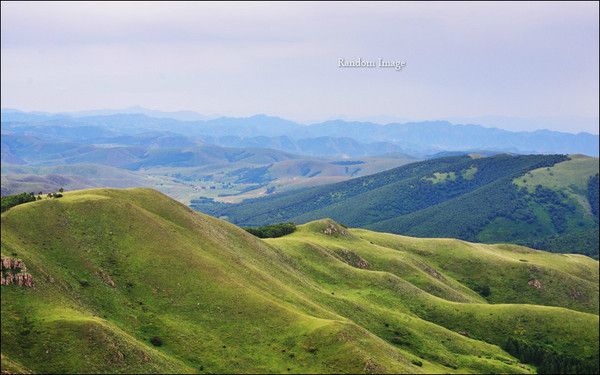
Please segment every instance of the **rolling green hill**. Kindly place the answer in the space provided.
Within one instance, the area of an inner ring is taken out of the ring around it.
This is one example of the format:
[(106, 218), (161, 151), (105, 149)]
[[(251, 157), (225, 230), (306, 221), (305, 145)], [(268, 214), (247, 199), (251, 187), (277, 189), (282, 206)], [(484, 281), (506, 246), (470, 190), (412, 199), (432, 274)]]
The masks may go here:
[(20, 204), (1, 214), (1, 251), (4, 265), (2, 275), (31, 275), (33, 288), (14, 284), (1, 286), (2, 371), (55, 373), (110, 372), (212, 373), (216, 372), (351, 373), (527, 373), (541, 371), (598, 371), (598, 262), (582, 255), (553, 254), (512, 245), (483, 245), (448, 239), (421, 239), (345, 228), (328, 219), (310, 222), (285, 237), (262, 240), (227, 222), (195, 212), (158, 192), (147, 189), (67, 191), (64, 197)]
[(245, 201), (241, 204), (201, 204), (193, 207), (199, 210), (226, 219), (238, 225), (255, 226), (287, 221), (302, 223), (328, 216), (350, 226), (421, 237), (452, 237), (471, 241), (489, 243), (505, 242), (520, 244), (557, 252), (576, 252), (598, 257), (598, 182), (598, 159), (584, 156), (549, 155), (500, 155), (485, 157), (466, 155), (422, 161), (372, 175), (325, 186), (279, 194), (264, 198)]

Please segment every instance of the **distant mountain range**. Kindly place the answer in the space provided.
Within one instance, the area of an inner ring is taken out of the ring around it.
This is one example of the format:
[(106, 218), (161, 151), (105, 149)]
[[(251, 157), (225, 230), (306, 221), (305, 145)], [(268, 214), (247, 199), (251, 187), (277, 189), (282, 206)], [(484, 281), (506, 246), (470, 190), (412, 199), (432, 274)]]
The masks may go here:
[[(591, 218), (585, 183), (578, 180), (577, 188), (569, 187), (573, 175), (565, 174), (563, 185), (554, 188), (558, 194), (569, 193), (567, 199), (529, 191), (527, 197), (552, 200), (541, 204), (550, 217), (563, 215), (568, 225), (547, 221), (533, 203), (521, 196), (512, 180), (542, 166), (552, 167), (562, 157), (554, 154), (598, 155), (598, 135), (571, 134), (548, 131), (513, 132), (473, 125), (455, 125), (442, 121), (383, 125), (365, 122), (332, 121), (304, 126), (281, 118), (260, 115), (244, 118), (221, 117), (216, 119), (185, 121), (136, 113), (77, 115), (34, 113), (7, 110), (2, 112), (1, 154), (3, 194), (61, 188), (142, 186), (155, 188), (185, 203), (245, 225), (257, 225), (286, 220), (305, 221), (329, 216), (345, 224), (420, 236), (446, 236), (484, 242), (504, 241), (561, 251), (569, 244), (571, 251), (597, 254), (597, 246), (588, 246), (597, 236), (597, 226)], [(333, 187), (329, 184), (388, 170), (420, 159), (434, 159), (410, 165), (401, 179), (396, 180), (392, 171)], [(352, 201), (345, 188), (372, 180), (381, 188), (368, 192), (372, 185), (349, 189), (364, 194)], [(499, 195), (497, 207), (478, 206), (487, 195)], [(503, 152), (551, 154), (526, 157), (503, 155), (484, 159)], [(472, 164), (477, 170), (474, 180), (462, 175)], [(219, 205), (266, 197), (265, 201), (245, 202), (243, 206)], [(576, 173), (589, 173), (578, 164), (572, 166)], [(440, 225), (441, 217), (456, 225)], [(574, 210), (572, 215), (563, 212), (566, 206)], [(458, 219), (452, 217), (451, 212), (462, 212)], [(306, 190), (323, 184), (323, 190)], [(529, 228), (527, 232), (519, 233), (518, 228)], [(412, 185), (426, 190), (410, 190)], [(464, 211), (475, 201), (472, 211)], [(511, 217), (507, 222), (496, 217)], [(496, 213), (510, 210), (505, 216)]]
[(54, 191), (61, 187), (68, 189), (79, 189), (89, 187), (154, 187), (186, 203), (191, 199), (207, 195), (229, 201), (239, 201), (245, 198), (302, 187), (342, 181), (350, 178), (378, 172), (417, 160), (408, 156), (399, 154), (351, 159), (345, 159), (304, 156), (271, 149), (248, 147), (233, 148), (207, 144), (173, 133), (151, 132), (134, 135), (110, 136), (98, 132), (98, 138), (80, 139), (80, 128), (58, 130), (41, 128), (53, 134), (47, 136), (31, 132), (24, 134), (3, 134), (1, 139), (2, 149), (2, 195), (25, 192)]
[(346, 157), (371, 156), (394, 152), (400, 152), (420, 157), (443, 151), (466, 151), (475, 149), (501, 152), (524, 153), (577, 153), (598, 157), (599, 149), (599, 135), (585, 133), (574, 134), (543, 130), (528, 132), (515, 132), (476, 125), (457, 125), (444, 121), (429, 121), (406, 123), (394, 123), (383, 125), (367, 122), (351, 122), (338, 120), (306, 125), (276, 117), (261, 115), (242, 118), (222, 117), (214, 119), (183, 121), (194, 117), (180, 114), (148, 111), (113, 114), (109, 111), (85, 113), (74, 115), (19, 112), (15, 110), (2, 110), (2, 132), (26, 134), (31, 131), (50, 136), (58, 136), (78, 127), (79, 139), (141, 134), (152, 131), (167, 131), (198, 140), (222, 146), (275, 148), (281, 151), (317, 156), (325, 155)]
[[(580, 254), (548, 254), (521, 245), (562, 253), (582, 253), (598, 259), (598, 158), (577, 154), (543, 154), (551, 152), (598, 153), (598, 135), (543, 131), (524, 133), (438, 122), (378, 125), (374, 123), (333, 121), (308, 126), (269, 116), (182, 120), (191, 114), (179, 113), (164, 117), (135, 113), (45, 114), (3, 110), (1, 139), (2, 183), (1, 247), (2, 259), (2, 373), (261, 373), (598, 373), (598, 261)], [(289, 231), (262, 240), (248, 232), (270, 234), (273, 228), (241, 229), (221, 218), (247, 227), (293, 220), (304, 225), (283, 224)], [(154, 187), (172, 198), (151, 189), (110, 189), (105, 186)]]
[[(267, 142), (245, 142), (234, 136), (223, 136), (219, 146), (201, 139), (210, 137), (191, 136), (163, 129), (183, 123), (174, 120), (150, 118), (140, 115), (87, 117), (83, 124), (77, 118), (34, 113), (27, 122), (21, 112), (9, 112), (8, 117), (15, 116), (24, 121), (2, 122), (1, 148), (2, 174), (2, 195), (26, 192), (53, 191), (59, 188), (76, 189), (91, 187), (154, 187), (183, 202), (206, 196), (230, 202), (300, 187), (336, 182), (396, 167), (418, 159), (396, 152), (379, 157), (342, 158), (338, 154), (377, 154), (384, 150), (367, 146), (350, 139), (333, 139), (312, 143), (307, 140), (301, 140), (288, 147), (281, 138), (267, 138)], [(321, 154), (319, 147), (324, 151), (324, 157), (288, 152), (280, 149), (300, 150), (296, 145), (313, 154)], [(278, 139), (282, 141), (280, 147), (265, 148)], [(397, 151), (396, 147), (386, 151)]]

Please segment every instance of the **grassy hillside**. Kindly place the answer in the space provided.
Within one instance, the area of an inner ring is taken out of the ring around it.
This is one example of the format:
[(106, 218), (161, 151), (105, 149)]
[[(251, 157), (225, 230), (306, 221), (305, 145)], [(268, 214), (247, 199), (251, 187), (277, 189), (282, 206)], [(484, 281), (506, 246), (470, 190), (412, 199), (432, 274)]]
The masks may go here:
[(598, 368), (598, 262), (583, 256), (545, 253), (521, 247), (472, 244), (455, 240), (419, 239), (345, 228), (328, 219), (302, 225), (291, 235), (264, 241), (231, 224), (196, 212), (150, 189), (113, 190), (99, 189), (65, 193), (64, 197), (27, 203), (11, 208), (1, 216), (1, 257), (22, 260), (35, 285), (31, 288), (14, 285), (2, 285), (2, 370), (22, 372), (171, 372), (188, 373), (241, 372), (466, 373), (529, 373), (537, 370), (501, 349), (511, 340), (539, 346), (547, 357)]
[(588, 198), (589, 183), (590, 178), (598, 174), (599, 168), (598, 159), (579, 155), (573, 155), (566, 161), (553, 165), (555, 166), (533, 170), (513, 181), (516, 186), (526, 188), (529, 193), (535, 193), (537, 186), (541, 186), (565, 194), (566, 197), (576, 200), (587, 213), (593, 213)]
[[(570, 156), (568, 159), (551, 166), (534, 169), (514, 179), (505, 178), (450, 201), (400, 217), (394, 218), (368, 226), (373, 229), (428, 237), (441, 235), (488, 243), (501, 242), (511, 242), (555, 252), (576, 252), (598, 257), (598, 217), (592, 213), (590, 194), (598, 191), (598, 184), (589, 183), (598, 172), (598, 159), (581, 156)], [(453, 225), (445, 226), (451, 221)]]
[(499, 155), (488, 157), (467, 155), (422, 161), (373, 175), (315, 188), (280, 194), (265, 198), (246, 201), (237, 205), (209, 204), (194, 206), (199, 210), (228, 220), (238, 225), (253, 226), (286, 221), (301, 223), (325, 217), (330, 217), (349, 226), (358, 226), (381, 231), (423, 237), (452, 237), (472, 241), (490, 243), (504, 242), (515, 243), (558, 252), (574, 252), (598, 256), (598, 233), (597, 198), (598, 185), (593, 183), (593, 176), (598, 173), (598, 159), (580, 156), (552, 155)]

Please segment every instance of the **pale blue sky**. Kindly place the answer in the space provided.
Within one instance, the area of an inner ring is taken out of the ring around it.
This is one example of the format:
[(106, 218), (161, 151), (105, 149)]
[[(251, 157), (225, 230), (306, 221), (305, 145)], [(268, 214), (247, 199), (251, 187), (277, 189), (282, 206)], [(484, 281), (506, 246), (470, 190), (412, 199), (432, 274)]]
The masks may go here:
[[(537, 128), (541, 118), (550, 118), (548, 129), (597, 132), (599, 92), (599, 36), (598, 3), (285, 3), (46, 3), (2, 2), (1, 29), (1, 81), (2, 107), (55, 112), (105, 108), (121, 108), (136, 105), (163, 110), (193, 110), (201, 113), (240, 116), (264, 113), (306, 122), (341, 117), (348, 119), (464, 119), (497, 116), (536, 118)], [(338, 58), (359, 58), (368, 59), (385, 58), (405, 61), (408, 65), (400, 73), (387, 69), (338, 69)]]

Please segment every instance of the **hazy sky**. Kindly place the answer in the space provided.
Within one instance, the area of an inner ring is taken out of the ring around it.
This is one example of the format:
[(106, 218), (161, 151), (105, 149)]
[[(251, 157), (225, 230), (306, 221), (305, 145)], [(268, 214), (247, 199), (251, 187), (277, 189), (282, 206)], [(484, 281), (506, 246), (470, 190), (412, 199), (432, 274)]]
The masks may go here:
[[(47, 3), (3, 2), (1, 16), (1, 87), (2, 107), (53, 112), (105, 108), (121, 108), (136, 105), (163, 110), (193, 110), (201, 113), (240, 116), (264, 113), (306, 122), (341, 117), (348, 119), (402, 119), (477, 118), (485, 116), (552, 118), (547, 128), (598, 133), (597, 125), (599, 98), (599, 35), (598, 3), (285, 3)], [(338, 68), (339, 58), (373, 60), (380, 58), (407, 62), (402, 71), (386, 68)]]

